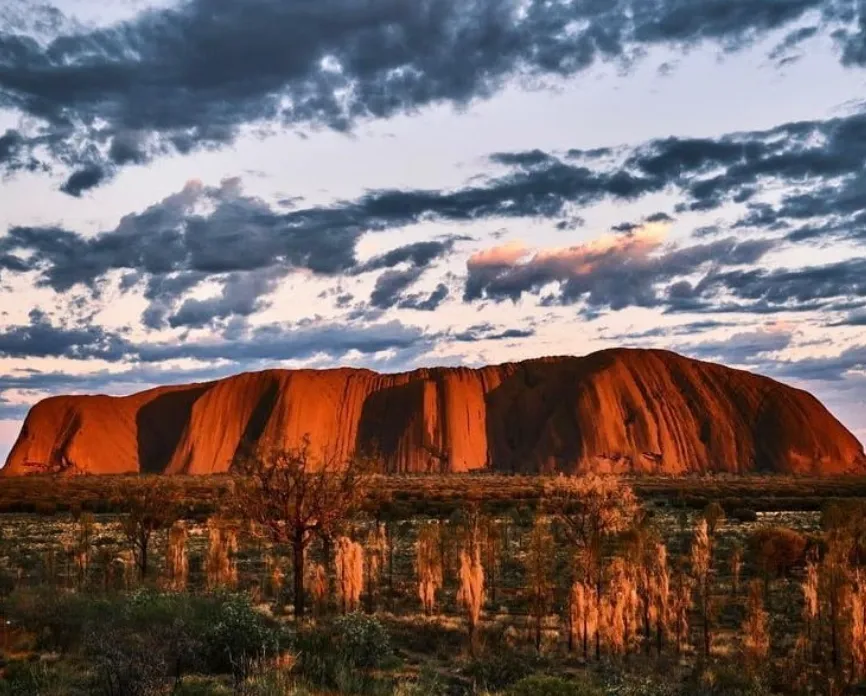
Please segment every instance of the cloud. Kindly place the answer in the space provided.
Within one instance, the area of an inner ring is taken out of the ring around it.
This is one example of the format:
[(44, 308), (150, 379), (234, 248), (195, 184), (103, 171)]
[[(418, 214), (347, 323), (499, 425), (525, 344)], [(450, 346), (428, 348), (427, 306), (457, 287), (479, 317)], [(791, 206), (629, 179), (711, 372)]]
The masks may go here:
[(14, 358), (31, 357), (61, 357), (73, 359), (89, 359), (93, 358), (112, 361), (123, 359), (131, 347), (125, 339), (98, 326), (67, 328), (53, 326), (44, 313), (38, 310), (32, 310), (29, 315), (30, 323), (26, 325), (16, 325), (8, 326), (0, 330), (0, 357)]
[(450, 292), (448, 287), (443, 283), (439, 283), (433, 291), (426, 295), (420, 293), (410, 294), (403, 297), (397, 304), (398, 308), (403, 309), (411, 309), (421, 311), (435, 311), (449, 296)]
[(61, 191), (75, 197), (80, 197), (83, 192), (96, 187), (104, 180), (106, 175), (104, 169), (98, 165), (94, 164), (85, 167), (74, 172), (61, 187)]
[(258, 361), (305, 360), (322, 355), (337, 360), (352, 352), (368, 355), (384, 351), (416, 349), (419, 345), (428, 350), (436, 339), (435, 335), (426, 334), (422, 329), (404, 324), (396, 320), (376, 324), (352, 325), (315, 319), (310, 319), (292, 324), (272, 324), (243, 329), (227, 339), (223, 338), (182, 343), (175, 342), (142, 344), (135, 347), (135, 357), (144, 362), (161, 362), (183, 358), (205, 361), (217, 360)]
[(495, 247), (473, 255), (467, 262), (468, 275), (464, 297), (467, 302), (480, 299), (517, 301), (524, 293), (537, 294), (552, 283), (558, 288), (542, 300), (548, 304), (583, 304), (587, 310), (620, 309), (630, 306), (663, 307), (672, 303), (662, 290), (664, 285), (677, 278), (695, 273), (701, 269), (730, 265), (751, 264), (762, 258), (774, 246), (767, 240), (738, 241), (731, 237), (708, 243), (688, 246), (662, 246), (666, 223), (648, 223), (625, 234), (609, 235), (588, 244), (528, 253), (522, 246)]
[[(258, 312), (281, 278), (301, 268), (325, 276), (382, 271), (370, 300), (373, 308), (435, 309), (448, 293), (446, 287), (426, 296), (409, 293), (422, 271), (452, 252), (461, 235), (411, 243), (358, 262), (355, 246), (363, 235), (432, 220), (457, 224), (484, 219), (562, 218), (603, 199), (635, 200), (648, 194), (677, 191), (686, 199), (677, 208), (703, 212), (736, 200), (748, 211), (733, 227), (783, 237), (789, 245), (813, 239), (858, 239), (866, 235), (866, 112), (826, 120), (791, 123), (768, 130), (729, 134), (715, 138), (666, 138), (619, 150), (619, 161), (575, 150), (563, 158), (537, 151), (493, 154), (492, 158), (508, 170), (450, 191), (383, 189), (327, 205), (282, 210), (243, 192), (239, 179), (229, 179), (214, 187), (191, 181), (180, 191), (142, 211), (126, 215), (116, 227), (91, 238), (58, 227), (13, 227), (0, 241), (0, 269), (10, 273), (34, 272), (39, 283), (62, 293), (79, 283), (95, 290), (111, 270), (125, 271), (127, 287), (141, 282), (150, 304), (142, 317), (146, 327), (200, 326)], [(608, 248), (572, 248), (539, 253), (517, 243), (491, 248), (470, 258), (464, 299), (514, 299), (553, 283), (562, 284), (557, 294), (545, 296), (544, 303), (585, 303), (587, 312), (631, 306), (666, 307), (671, 311), (706, 311), (712, 307), (742, 311), (736, 296), (721, 298), (725, 287), (749, 282), (748, 271), (728, 269), (760, 260), (775, 243), (767, 237), (736, 242), (718, 226), (697, 228), (695, 237), (705, 242), (665, 250), (647, 237), (647, 230), (662, 229), (674, 221), (670, 214), (658, 211), (641, 221), (616, 226), (620, 240)], [(191, 300), (187, 294), (206, 280), (219, 284), (216, 296)], [(791, 308), (769, 298), (748, 304), (755, 312), (786, 311)], [(759, 199), (761, 190), (788, 186), (773, 204)], [(832, 296), (856, 300), (860, 285), (855, 281), (847, 295), (841, 291)], [(688, 278), (690, 266), (704, 269), (705, 278)], [(630, 273), (618, 273), (620, 261)]]
[(866, 309), (862, 308), (849, 312), (846, 317), (840, 320), (832, 322), (827, 324), (828, 327), (849, 326), (866, 326)]
[(387, 268), (392, 268), (400, 264), (407, 263), (420, 268), (427, 267), (433, 262), (443, 257), (452, 250), (456, 241), (468, 239), (464, 237), (459, 237), (455, 235), (444, 239), (421, 241), (398, 247), (382, 254), (375, 256), (358, 267), (355, 272), (360, 273)]
[[(454, 235), (441, 240), (421, 241), (396, 248), (372, 258), (355, 269), (356, 274), (384, 268), (389, 269), (378, 276), (370, 298), (370, 305), (376, 309), (383, 310), (394, 307), (424, 311), (433, 311), (448, 297), (449, 291), (446, 285), (441, 283), (429, 294), (407, 294), (407, 290), (418, 281), (425, 270), (452, 250), (456, 241), (467, 238)], [(398, 270), (394, 266), (407, 266)]]
[(269, 272), (234, 272), (225, 277), (219, 296), (203, 299), (187, 298), (180, 306), (166, 321), (173, 328), (181, 327), (200, 328), (210, 325), (216, 320), (234, 317), (247, 317), (265, 308), (268, 303), (262, 298), (271, 293), (276, 287), (282, 274), (273, 270)]
[(459, 342), (494, 341), (527, 338), (534, 336), (536, 332), (534, 328), (530, 327), (524, 328), (505, 328), (497, 327), (488, 322), (471, 326), (464, 330), (454, 333), (451, 338)]
[[(791, 361), (778, 360), (767, 364), (762, 367), (763, 371), (779, 378), (833, 382), (852, 380), (849, 386), (855, 389), (861, 389), (863, 385), (863, 373), (866, 369), (866, 345), (854, 345), (833, 356), (805, 358)], [(858, 381), (852, 381), (856, 377)]]
[(206, 360), (303, 360), (320, 354), (338, 358), (351, 351), (367, 354), (388, 350), (406, 349), (420, 343), (430, 346), (437, 336), (395, 320), (373, 324), (347, 326), (316, 318), (288, 324), (274, 323), (250, 327), (240, 321), (228, 326), (222, 338), (165, 342), (133, 342), (99, 327), (67, 328), (53, 326), (42, 312), (35, 310), (30, 313), (31, 324), (9, 327), (0, 332), (0, 357), (59, 357), (80, 360), (95, 358), (110, 362), (133, 361), (152, 363), (181, 359)]
[[(36, 26), (7, 14), (0, 40), (0, 107), (16, 111), (37, 123), (21, 142), (22, 157), (63, 165), (75, 171), (63, 189), (74, 195), (111, 177), (117, 168), (164, 154), (230, 145), (246, 125), (263, 123), (348, 130), (361, 120), (388, 117), (438, 103), (461, 105), (489, 97), (517, 79), (537, 84), (542, 78), (574, 75), (603, 60), (629, 65), (651, 46), (678, 47), (713, 41), (731, 52), (772, 31), (792, 26), (811, 12), (837, 37), (845, 64), (864, 64), (863, 19), (845, 12), (845, 0), (796, 0), (782, 3), (771, 0), (715, 0), (688, 7), (678, 0), (649, 3), (633, 0), (611, 3), (550, 3), (543, 0), (484, 0), (407, 3), (396, 0), (374, 0), (359, 5), (352, 0), (322, 0), (310, 6), (271, 0), (250, 0), (240, 5), (229, 0), (189, 0), (177, 6), (145, 11), (117, 25), (95, 28), (75, 27), (58, 14)], [(533, 166), (533, 153), (526, 153), (525, 164)]]
[(671, 326), (661, 326), (643, 330), (612, 333), (603, 332), (599, 334), (599, 338), (620, 344), (627, 343), (642, 342), (646, 339), (664, 338), (674, 336), (680, 336), (698, 334), (721, 328), (737, 326), (735, 323), (716, 320), (702, 320)]
[(793, 331), (783, 324), (734, 334), (724, 339), (693, 344), (682, 344), (673, 348), (678, 352), (698, 359), (715, 361), (733, 365), (752, 365), (767, 354), (781, 351), (789, 347), (793, 341)]
[(759, 268), (720, 270), (715, 268), (696, 283), (682, 281), (668, 289), (671, 310), (694, 311), (734, 311), (760, 313), (765, 311), (780, 312), (788, 310), (801, 311), (808, 310), (857, 308), (866, 304), (866, 258), (852, 258), (844, 261), (795, 269), (781, 268), (771, 269)]
[(370, 298), (370, 304), (379, 309), (387, 309), (397, 304), (403, 292), (418, 280), (424, 270), (414, 267), (403, 270), (390, 270), (381, 274), (378, 278)]

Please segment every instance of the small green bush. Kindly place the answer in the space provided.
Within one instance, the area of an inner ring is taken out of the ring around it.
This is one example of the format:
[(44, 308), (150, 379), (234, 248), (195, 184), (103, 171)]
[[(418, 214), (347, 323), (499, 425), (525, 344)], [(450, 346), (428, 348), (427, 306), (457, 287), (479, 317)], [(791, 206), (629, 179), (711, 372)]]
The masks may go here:
[(256, 660), (276, 656), (285, 640), (282, 634), (273, 622), (253, 608), (248, 598), (242, 595), (226, 595), (218, 605), (209, 625), (202, 634), (203, 652), (209, 669), (217, 673), (230, 673), (239, 683), (249, 674)]
[(338, 689), (342, 693), (358, 693), (370, 691), (377, 682), (369, 673), (370, 668), (382, 668), (394, 659), (389, 636), (383, 625), (373, 617), (358, 613), (341, 617), (332, 622), (299, 632), (293, 648), (298, 660), (298, 671), (305, 679), (314, 684)]
[(11, 593), (3, 602), (3, 612), (6, 618), (16, 625), (36, 635), (37, 647), (41, 650), (66, 652), (71, 650), (80, 643), (87, 623), (108, 619), (113, 614), (111, 603), (105, 600), (62, 591), (47, 587), (40, 588), (20, 588)]
[(389, 634), (380, 621), (374, 617), (360, 613), (353, 613), (337, 618), (333, 625), (336, 641), (335, 646), (339, 653), (342, 661), (349, 666), (359, 668), (370, 668), (383, 666), (393, 656)]
[(508, 696), (604, 696), (604, 692), (587, 678), (565, 679), (558, 677), (538, 675), (533, 675), (522, 679), (509, 688), (507, 692)]
[(512, 650), (505, 649), (496, 651), (488, 655), (471, 661), (464, 670), (465, 676), (474, 682), (478, 690), (498, 691), (507, 688), (524, 678), (530, 675), (541, 666), (535, 656)]
[(771, 692), (758, 678), (750, 675), (745, 671), (729, 665), (719, 665), (704, 669), (694, 674), (684, 686), (683, 693), (693, 696), (770, 696)]
[(92, 693), (86, 686), (81, 676), (62, 663), (52, 664), (45, 662), (28, 662), (16, 661), (8, 663), (5, 667), (3, 677), (0, 681), (0, 696), (86, 696)]

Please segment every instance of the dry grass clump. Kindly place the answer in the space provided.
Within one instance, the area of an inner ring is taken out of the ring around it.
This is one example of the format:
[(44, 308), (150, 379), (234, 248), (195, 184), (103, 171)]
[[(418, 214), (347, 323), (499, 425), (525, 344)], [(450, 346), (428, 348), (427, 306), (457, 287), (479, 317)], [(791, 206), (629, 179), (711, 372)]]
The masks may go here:
[(237, 531), (224, 520), (217, 518), (210, 518), (207, 523), (208, 531), (208, 543), (206, 560), (205, 564), (208, 589), (227, 588), (232, 589), (236, 588), (238, 579), (235, 558), (238, 548)]
[(418, 592), (425, 614), (429, 616), (433, 614), (435, 608), (437, 592), (443, 587), (443, 570), (440, 550), (441, 540), (441, 529), (437, 523), (427, 523), (420, 528), (416, 549), (416, 570), (418, 578)]
[(337, 538), (335, 558), (337, 587), (337, 596), (343, 614), (357, 611), (360, 605), (360, 598), (364, 583), (364, 551), (361, 545), (345, 536)]

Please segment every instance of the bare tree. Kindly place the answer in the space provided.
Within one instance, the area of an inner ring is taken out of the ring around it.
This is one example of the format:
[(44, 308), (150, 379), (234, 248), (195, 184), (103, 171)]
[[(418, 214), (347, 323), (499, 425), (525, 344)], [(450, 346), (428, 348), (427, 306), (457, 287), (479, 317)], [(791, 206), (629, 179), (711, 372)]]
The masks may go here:
[(146, 475), (132, 481), (123, 481), (115, 487), (115, 496), (124, 512), (121, 517), (121, 526), (128, 543), (141, 579), (148, 576), (150, 543), (155, 533), (170, 526), (178, 518), (179, 510), (174, 488), (169, 481), (159, 475)]
[(712, 639), (711, 634), (711, 599), (710, 595), (711, 589), (711, 569), (712, 547), (706, 519), (701, 517), (696, 525), (690, 551), (692, 573), (697, 582), (703, 633), (704, 657), (710, 657)]
[(187, 529), (184, 520), (179, 520), (173, 523), (169, 531), (166, 550), (166, 586), (173, 591), (180, 592), (185, 590), (187, 586), (189, 567), (187, 549)]
[(764, 607), (761, 583), (757, 580), (752, 580), (749, 585), (749, 592), (746, 607), (746, 615), (742, 625), (743, 641), (743, 648), (747, 666), (754, 671), (759, 671), (768, 657), (770, 645), (770, 638), (768, 624), (768, 614)]
[(534, 622), (534, 639), (536, 651), (541, 651), (543, 621), (549, 612), (553, 597), (554, 589), (554, 582), (552, 576), (555, 553), (554, 539), (547, 519), (539, 515), (534, 520), (524, 561), (530, 604), (530, 609)]
[(337, 540), (335, 558), (337, 587), (341, 610), (343, 614), (357, 611), (360, 604), (360, 599), (364, 583), (364, 549), (360, 544), (345, 536), (339, 536)]
[[(632, 489), (613, 476), (590, 475), (586, 476), (558, 476), (544, 487), (544, 507), (559, 523), (570, 543), (576, 546), (584, 560), (582, 564), (585, 574), (584, 581), (594, 583), (596, 587), (595, 599), (598, 604), (597, 613), (601, 615), (601, 604), (603, 596), (602, 555), (604, 541), (612, 535), (623, 531), (631, 525), (640, 508), (639, 503)], [(596, 659), (600, 658), (600, 634), (596, 631)]]
[(304, 578), (305, 551), (316, 535), (323, 538), (332, 536), (360, 505), (368, 487), (370, 468), (367, 461), (357, 458), (341, 461), (335, 458), (313, 456), (309, 437), (305, 437), (299, 447), (291, 448), (264, 445), (238, 458), (233, 468), (236, 475), (232, 495), (228, 496), (227, 512), (238, 518), (251, 521), (254, 533), (262, 534), (275, 544), (287, 544), (292, 547), (293, 567), (294, 611), (297, 618), (303, 617), (305, 611)]
[(420, 527), (416, 547), (416, 568), (418, 579), (418, 590), (424, 611), (427, 616), (432, 615), (436, 601), (436, 595), (443, 585), (443, 572), (442, 557), (438, 550), (441, 545), (441, 526), (435, 522), (428, 522)]
[(470, 510), (467, 516), (460, 552), (459, 586), (457, 601), (465, 609), (468, 625), (470, 654), (475, 656), (477, 647), (477, 628), (479, 623), (481, 610), (485, 595), (485, 576), (481, 558), (481, 531), (480, 514), (477, 507)]

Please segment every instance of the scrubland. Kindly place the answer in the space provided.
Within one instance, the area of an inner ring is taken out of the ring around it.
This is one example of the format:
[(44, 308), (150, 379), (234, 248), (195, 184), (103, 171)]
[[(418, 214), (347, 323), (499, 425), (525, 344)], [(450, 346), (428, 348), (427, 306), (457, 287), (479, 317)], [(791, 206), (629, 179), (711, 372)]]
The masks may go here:
[[(359, 496), (326, 526), (314, 520), (303, 550), (304, 615), (297, 615), (293, 546), (282, 533), (270, 533), (230, 478), (36, 477), (3, 480), (0, 493), (1, 694), (144, 694), (497, 694), (522, 695), (645, 694), (844, 694), (866, 687), (866, 482), (862, 479), (803, 479), (771, 477), (662, 479), (482, 476), (358, 478)], [(245, 500), (248, 518), (238, 512), (237, 499)]]

